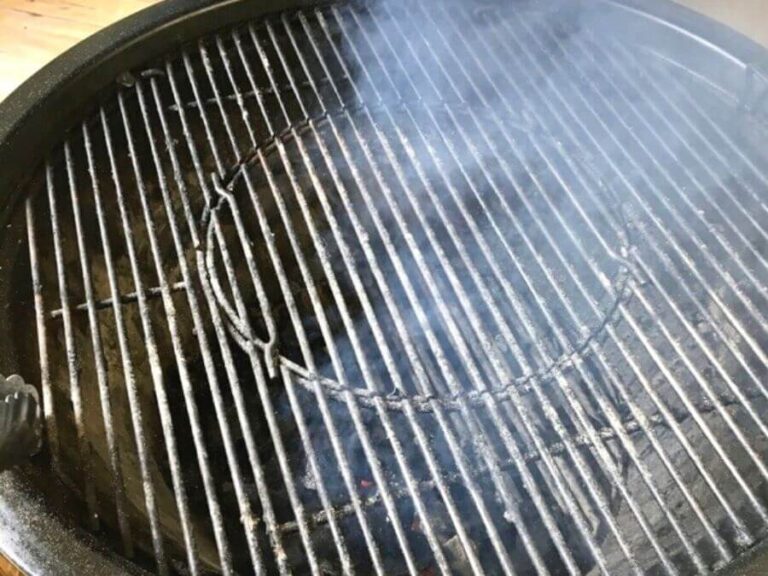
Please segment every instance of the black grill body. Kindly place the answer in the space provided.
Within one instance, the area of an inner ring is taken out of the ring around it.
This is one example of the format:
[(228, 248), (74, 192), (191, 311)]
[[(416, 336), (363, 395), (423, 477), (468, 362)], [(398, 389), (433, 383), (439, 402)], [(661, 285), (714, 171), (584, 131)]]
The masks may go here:
[[(0, 126), (3, 208), (0, 332), (0, 373), (19, 373), (40, 387), (46, 430), (45, 453), (3, 479), (0, 524), (13, 559), (33, 573), (146, 570), (161, 573), (667, 573), (698, 574), (758, 562), (768, 519), (765, 362), (766, 258), (763, 50), (729, 31), (666, 3), (460, 2), (430, 5), (395, 2), (271, 5), (242, 2), (157, 7), (75, 49), (7, 101)], [(56, 536), (64, 525), (72, 532), (63, 545)]]

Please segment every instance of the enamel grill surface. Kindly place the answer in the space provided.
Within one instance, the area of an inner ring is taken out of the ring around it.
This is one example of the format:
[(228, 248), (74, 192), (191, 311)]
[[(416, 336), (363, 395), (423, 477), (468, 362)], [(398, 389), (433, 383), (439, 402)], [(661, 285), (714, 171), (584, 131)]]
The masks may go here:
[(763, 116), (747, 85), (741, 100), (667, 56), (628, 41), (596, 13), (555, 5), (542, 8), (383, 2), (333, 5), (272, 16), (201, 39), (180, 53), (119, 76), (111, 97), (66, 136), (30, 185), (30, 198), (18, 217), (30, 258), (7, 273), (31, 289), (17, 304), (18, 326), (36, 325), (38, 334), (17, 333), (20, 355), (41, 379), (51, 465), (79, 505), (71, 516), (137, 563), (159, 573), (262, 572), (335, 574), (530, 573), (701, 573), (723, 566), (763, 537), (768, 520), (766, 399), (766, 194)]

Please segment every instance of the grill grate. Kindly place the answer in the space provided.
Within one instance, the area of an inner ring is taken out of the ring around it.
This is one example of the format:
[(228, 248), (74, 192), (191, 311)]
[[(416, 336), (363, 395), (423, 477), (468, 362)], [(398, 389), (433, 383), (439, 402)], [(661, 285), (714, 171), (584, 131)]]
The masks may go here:
[(39, 361), (49, 445), (55, 471), (83, 498), (89, 530), (119, 537), (124, 554), (160, 572), (398, 573), (703, 573), (724, 565), (765, 534), (766, 511), (766, 233), (760, 222), (768, 184), (757, 144), (764, 128), (699, 79), (683, 76), (672, 64), (609, 35), (584, 11), (577, 20), (554, 10), (409, 4), (335, 4), (281, 15), (216, 34), (148, 69), (121, 77), (113, 99), (86, 120), (50, 158), (25, 209), (38, 340), (29, 343)]

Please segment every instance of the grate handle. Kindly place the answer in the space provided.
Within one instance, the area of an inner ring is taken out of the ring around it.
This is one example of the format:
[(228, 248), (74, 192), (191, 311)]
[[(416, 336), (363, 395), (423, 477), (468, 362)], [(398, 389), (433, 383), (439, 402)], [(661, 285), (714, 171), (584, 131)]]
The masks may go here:
[(0, 375), (0, 470), (4, 470), (21, 463), (25, 459), (37, 453), (41, 447), (42, 441), (41, 410), (38, 392), (33, 386), (26, 384), (20, 376), (14, 375), (7, 378)]

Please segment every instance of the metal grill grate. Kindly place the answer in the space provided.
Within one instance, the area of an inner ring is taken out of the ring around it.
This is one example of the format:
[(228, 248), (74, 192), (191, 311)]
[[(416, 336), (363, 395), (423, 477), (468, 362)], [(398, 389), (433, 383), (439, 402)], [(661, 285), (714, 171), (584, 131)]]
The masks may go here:
[(90, 530), (119, 537), (123, 553), (161, 572), (399, 573), (700, 573), (724, 565), (764, 534), (766, 522), (766, 243), (763, 221), (768, 184), (757, 143), (765, 130), (712, 88), (608, 34), (590, 14), (487, 6), (480, 10), (436, 3), (427, 10), (419, 3), (342, 4), (285, 14), (216, 34), (146, 70), (122, 76), (113, 98), (82, 124), (50, 158), (26, 209), (37, 342), (50, 450), (54, 467), (84, 501)]

